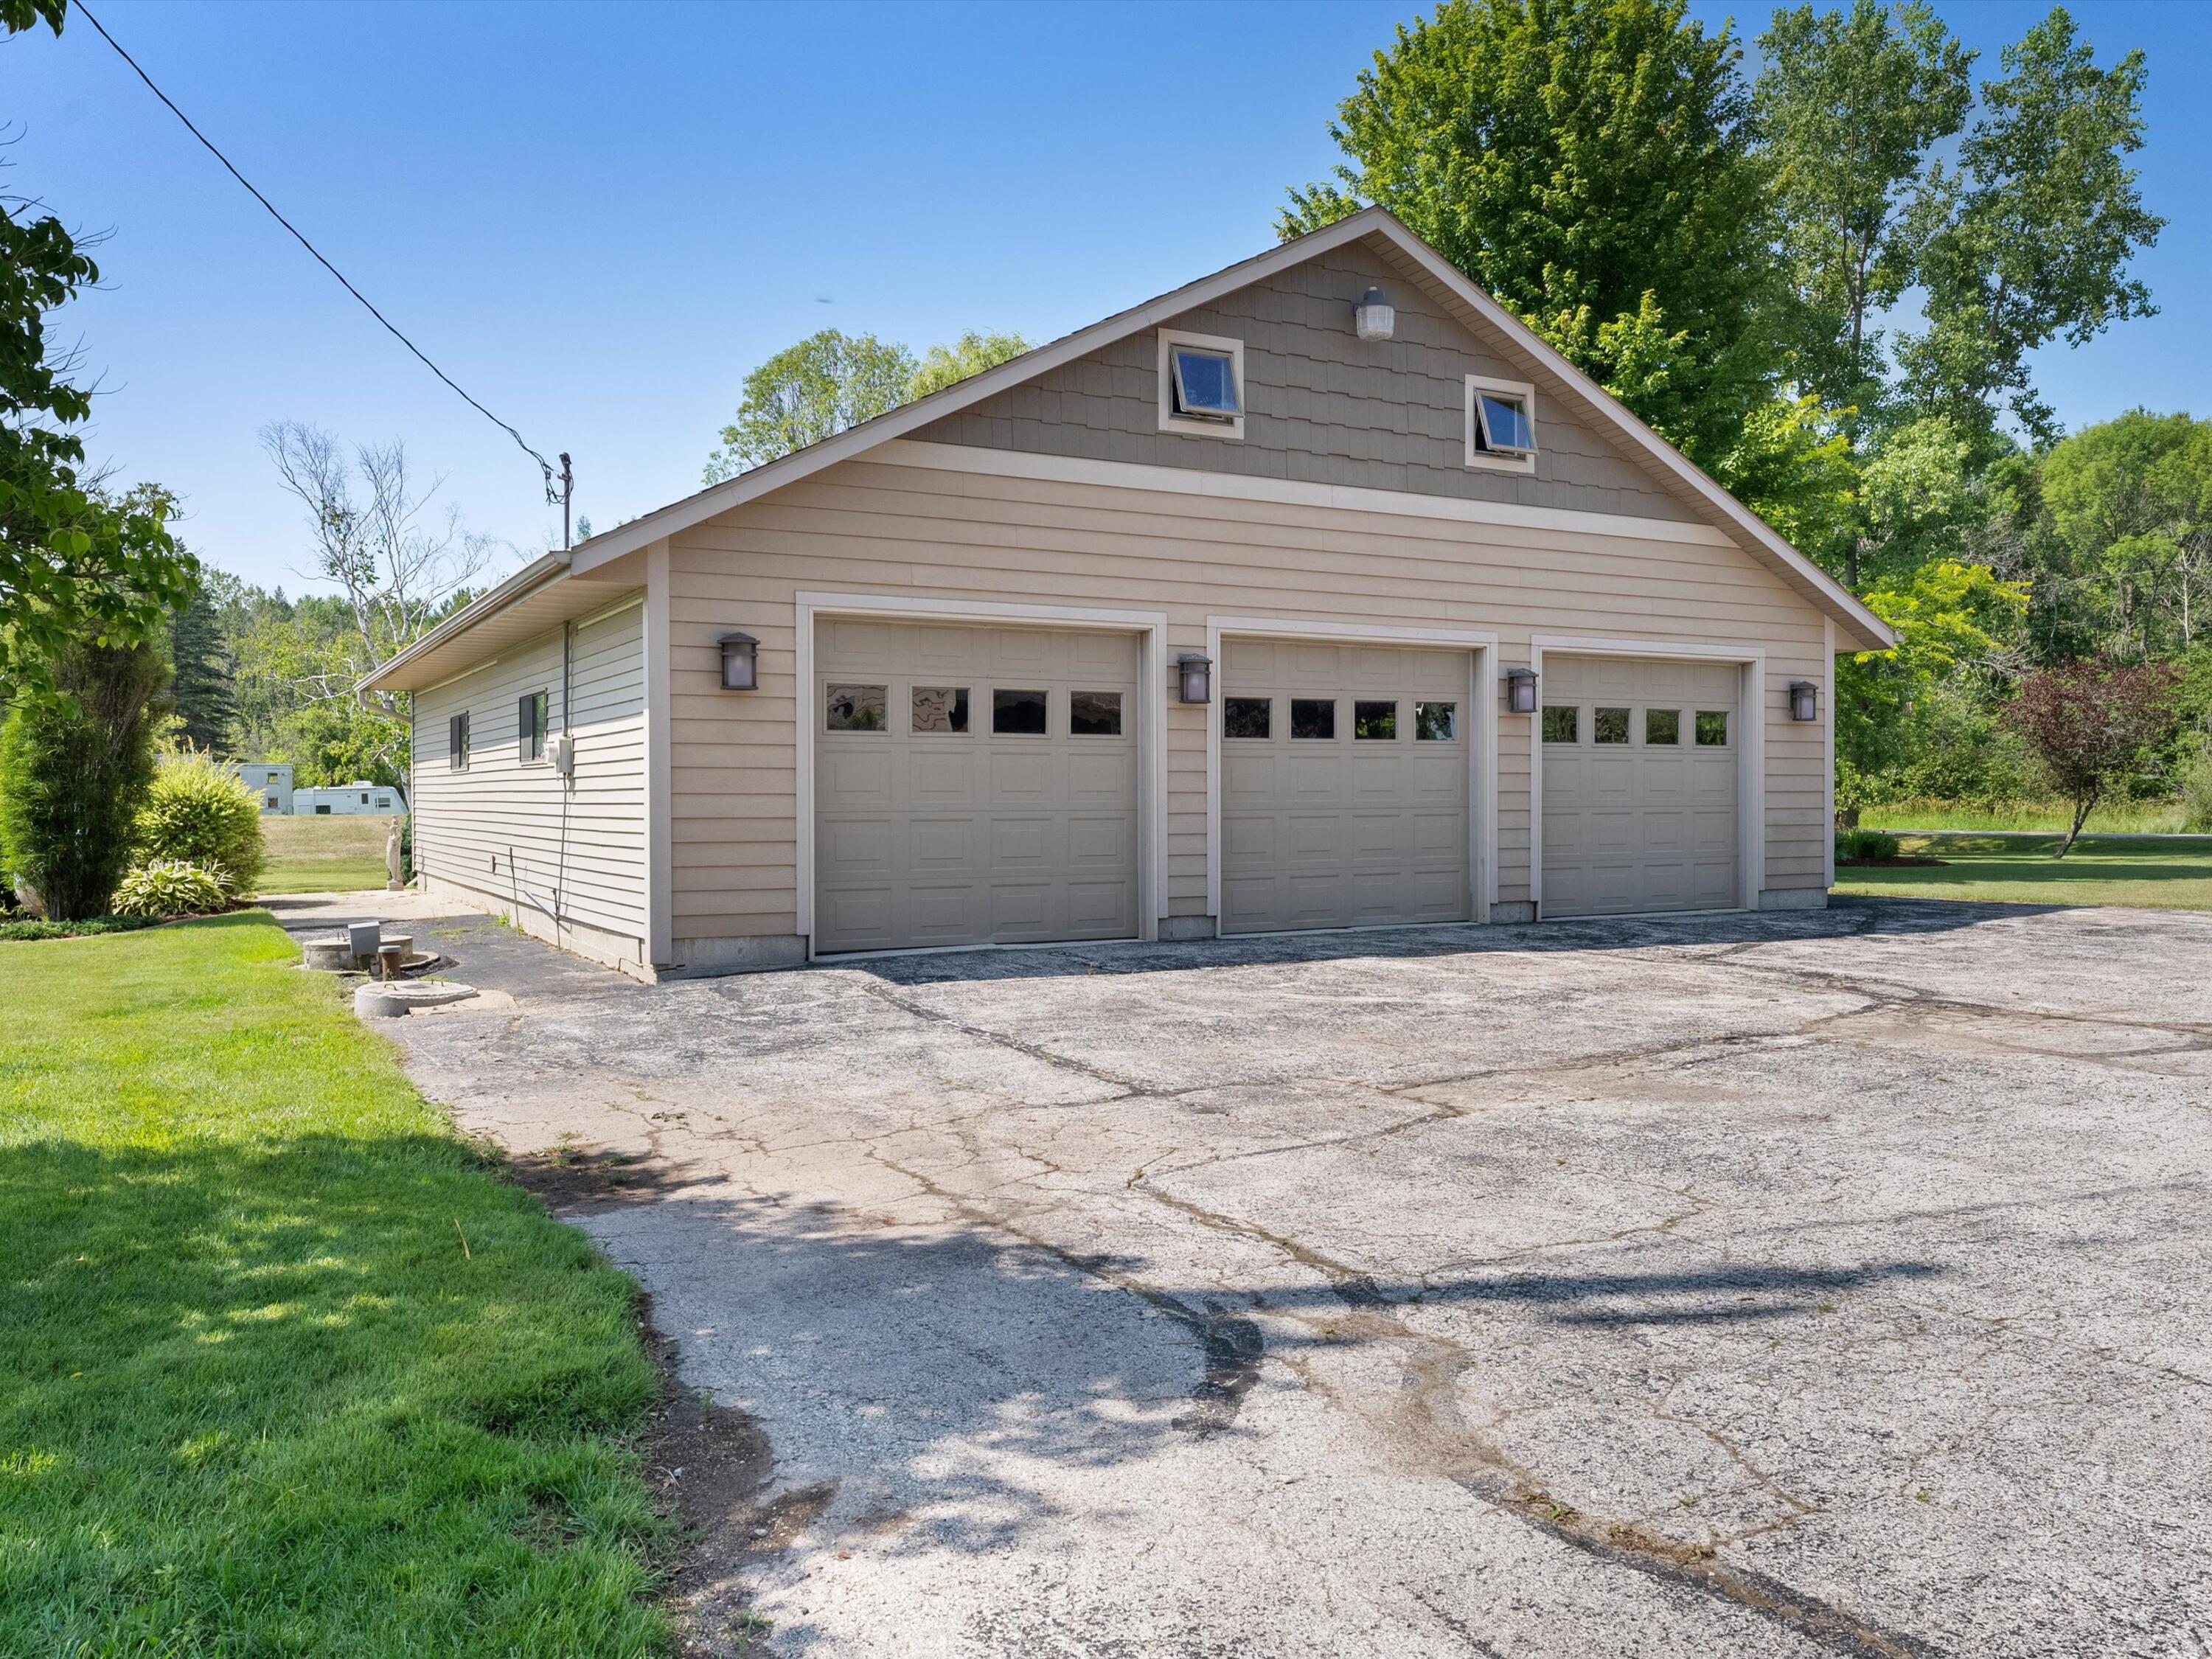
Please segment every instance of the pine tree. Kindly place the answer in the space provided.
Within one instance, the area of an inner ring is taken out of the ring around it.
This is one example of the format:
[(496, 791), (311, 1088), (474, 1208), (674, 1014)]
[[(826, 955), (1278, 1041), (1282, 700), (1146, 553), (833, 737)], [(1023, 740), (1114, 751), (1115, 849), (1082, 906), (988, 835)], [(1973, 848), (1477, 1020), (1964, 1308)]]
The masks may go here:
[(169, 639), (174, 672), (172, 697), (185, 737), (194, 746), (216, 753), (228, 750), (238, 714), (235, 694), (236, 665), (216, 596), (206, 583), (197, 587), (189, 603), (172, 615)]

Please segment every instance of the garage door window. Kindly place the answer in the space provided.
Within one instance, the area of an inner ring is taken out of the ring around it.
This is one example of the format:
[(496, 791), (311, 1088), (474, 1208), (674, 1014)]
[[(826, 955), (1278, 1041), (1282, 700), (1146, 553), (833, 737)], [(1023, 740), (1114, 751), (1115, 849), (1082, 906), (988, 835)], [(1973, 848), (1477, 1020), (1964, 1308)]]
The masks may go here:
[(1224, 734), (1231, 738), (1266, 740), (1270, 737), (1272, 699), (1267, 697), (1229, 696), (1224, 700)]
[(1354, 706), (1353, 734), (1355, 740), (1395, 740), (1397, 734), (1397, 703), (1394, 701), (1356, 701)]
[(869, 685), (831, 684), (827, 689), (826, 708), (826, 729), (831, 732), (880, 732), (886, 728), (887, 688), (880, 684)]
[(1644, 711), (1644, 741), (1647, 745), (1674, 746), (1680, 744), (1681, 735), (1681, 713), (1675, 709), (1648, 708)]
[(969, 732), (969, 690), (966, 688), (915, 686), (911, 694), (912, 730), (917, 733), (945, 733), (964, 734)]
[(1574, 705), (1547, 705), (1543, 710), (1542, 721), (1543, 741), (1547, 744), (1574, 744), (1578, 742), (1579, 708)]
[(1414, 706), (1414, 736), (1417, 741), (1454, 741), (1456, 736), (1456, 704), (1450, 702), (1417, 702)]
[(1042, 690), (998, 690), (994, 691), (993, 733), (1005, 735), (1044, 735), (1047, 731), (1048, 692)]
[(1726, 746), (1729, 739), (1729, 714), (1727, 711), (1699, 710), (1695, 717), (1695, 742), (1699, 746)]
[(1122, 731), (1122, 694), (1119, 692), (1095, 692), (1078, 691), (1072, 693), (1070, 702), (1070, 734), (1075, 736), (1120, 736)]
[(1599, 744), (1625, 744), (1630, 742), (1630, 709), (1626, 708), (1601, 708), (1595, 709), (1594, 727), (1594, 741)]
[(1294, 699), (1291, 699), (1291, 736), (1293, 740), (1334, 740), (1335, 734), (1335, 702), (1332, 700)]

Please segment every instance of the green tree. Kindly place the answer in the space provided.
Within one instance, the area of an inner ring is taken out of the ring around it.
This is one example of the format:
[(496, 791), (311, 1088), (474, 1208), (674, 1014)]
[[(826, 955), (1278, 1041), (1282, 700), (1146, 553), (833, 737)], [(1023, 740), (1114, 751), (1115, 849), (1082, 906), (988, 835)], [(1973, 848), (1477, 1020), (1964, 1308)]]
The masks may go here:
[(933, 345), (920, 362), (912, 375), (907, 395), (908, 401), (915, 401), (1034, 349), (1020, 333), (981, 333), (970, 331), (951, 345)]
[(1751, 108), (1734, 37), (1687, 18), (1685, 0), (1445, 0), (1432, 16), (1399, 28), (1394, 44), (1362, 72), (1329, 131), (1347, 157), (1333, 180), (1292, 191), (1277, 228), (1285, 239), (1318, 228), (1370, 202), (1387, 208), (1691, 456), (1711, 465), (1739, 444), (1746, 418), (1771, 398), (1776, 351), (1770, 306), (1778, 283), (1765, 166), (1753, 151)]
[(238, 714), (234, 692), (236, 665), (222, 623), (220, 599), (209, 581), (197, 585), (189, 601), (172, 615), (167, 643), (174, 677), (170, 696), (185, 738), (195, 747), (211, 752), (228, 753)]
[[(98, 267), (56, 217), (18, 200), (0, 201), (0, 684), (35, 689), (51, 680), (50, 659), (84, 640), (133, 644), (157, 638), (170, 611), (190, 594), (196, 564), (168, 536), (169, 497), (156, 489), (113, 496), (80, 478), (83, 443), (71, 430), (90, 415), (90, 394), (65, 378), (71, 361), (52, 356), (46, 339), (47, 314), (100, 279)], [(62, 0), (3, 0), (0, 24), (11, 35), (45, 23), (58, 35), (64, 23)]]
[(155, 728), (169, 672), (160, 651), (146, 641), (124, 645), (88, 640), (71, 646), (50, 659), (45, 689), (20, 696), (0, 730), (0, 867), (19, 894), (33, 889), (50, 917), (71, 921), (103, 913), (129, 860), (136, 817), (152, 778)]
[(1791, 373), (1799, 386), (1832, 407), (1872, 410), (1887, 398), (1887, 367), (1876, 324), (1919, 279), (1919, 244), (1910, 230), (1911, 212), (1930, 186), (1929, 149), (1960, 131), (1972, 102), (1972, 53), (1917, 0), (1892, 9), (1877, 0), (1853, 0), (1847, 9), (1816, 12), (1809, 4), (1777, 13), (1759, 43), (1764, 62), (1753, 93), (1782, 214), (1781, 236), (1796, 301), (1790, 322)]
[(1912, 571), (1900, 583), (1869, 592), (1865, 601), (1899, 636), (1895, 651), (1858, 653), (1838, 663), (1835, 712), (1838, 810), (1849, 816), (1867, 804), (1905, 793), (1906, 774), (1931, 749), (1930, 734), (1957, 706), (1945, 702), (1944, 689), (1972, 681), (1977, 705), (1993, 707), (1997, 679), (2008, 666), (2008, 647), (2028, 602), (2023, 586), (1999, 580), (1989, 568), (1938, 558)]
[(132, 644), (159, 637), (171, 609), (186, 600), (197, 562), (173, 543), (166, 527), (172, 503), (164, 491), (144, 489), (114, 496), (82, 480), (82, 441), (68, 428), (88, 418), (90, 394), (66, 380), (46, 342), (46, 314), (100, 277), (97, 268), (52, 215), (31, 220), (15, 204), (0, 203), (0, 681), (33, 686), (48, 678), (47, 659), (82, 639)]
[(2002, 55), (2004, 78), (1981, 83), (1982, 109), (1962, 142), (1956, 168), (1935, 168), (1909, 220), (1908, 233), (1920, 246), (1918, 276), (1926, 290), (1924, 329), (1901, 340), (1899, 353), (1912, 401), (1974, 435), (1990, 434), (2005, 410), (2039, 442), (2056, 436), (2054, 416), (2033, 386), (2028, 355), (2055, 338), (2080, 347), (2115, 321), (2155, 313), (2147, 286), (2128, 272), (2134, 253), (2153, 243), (2166, 222), (2143, 206), (2136, 171), (2124, 159), (2143, 144), (2141, 98), (2147, 70), (2142, 51), (2130, 52), (2110, 70), (2100, 70), (2064, 9), (2057, 8)]
[(764, 464), (890, 410), (907, 400), (919, 366), (909, 349), (881, 341), (872, 334), (849, 337), (834, 328), (820, 331), (775, 355), (745, 378), (735, 422), (721, 429), (720, 447), (708, 457), (703, 478), (708, 485)]
[(2204, 627), (2207, 597), (2212, 594), (2212, 424), (2182, 414), (2159, 416), (2140, 409), (2076, 433), (2054, 446), (2039, 462), (2039, 502), (2051, 533), (2041, 544), (2054, 578), (2075, 595), (2102, 653), (2118, 659), (2139, 660), (2188, 652)]

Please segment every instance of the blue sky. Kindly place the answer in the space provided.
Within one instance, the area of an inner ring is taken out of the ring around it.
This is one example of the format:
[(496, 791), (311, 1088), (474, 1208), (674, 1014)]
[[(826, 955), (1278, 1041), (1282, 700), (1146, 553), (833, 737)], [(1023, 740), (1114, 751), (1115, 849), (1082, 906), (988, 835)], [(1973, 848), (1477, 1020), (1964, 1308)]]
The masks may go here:
[[(101, 0), (101, 20), (246, 173), (447, 371), (542, 450), (575, 454), (579, 507), (603, 528), (692, 490), (746, 370), (786, 343), (828, 325), (927, 346), (970, 328), (1015, 329), (1042, 341), (1266, 247), (1285, 185), (1322, 175), (1334, 159), (1325, 126), (1362, 64), (1415, 9), (1399, 3), (1167, 5), (181, 4)], [(76, 228), (106, 230), (104, 288), (65, 312), (59, 327), (104, 385), (88, 447), (126, 478), (159, 478), (187, 498), (186, 539), (217, 566), (298, 591), (305, 538), (255, 437), (270, 419), (302, 418), (351, 440), (401, 439), (474, 528), (535, 553), (559, 534), (531, 463), (393, 343), (233, 183), (80, 19), (58, 41), (38, 33), (0, 45), (0, 113), (15, 125), (7, 189), (40, 198)], [(2163, 309), (2080, 350), (2047, 352), (2039, 372), (2063, 421), (2076, 426), (2135, 405), (2189, 409), (2212, 369), (2205, 288), (2212, 8), (2159, 0), (2072, 8), (2103, 62), (2140, 45), (2151, 58), (2145, 194), (2171, 225), (2140, 267)], [(1938, 10), (1987, 63), (2043, 13), (2040, 6), (1939, 1)], [(1768, 11), (1695, 2), (1699, 15), (1757, 32)]]

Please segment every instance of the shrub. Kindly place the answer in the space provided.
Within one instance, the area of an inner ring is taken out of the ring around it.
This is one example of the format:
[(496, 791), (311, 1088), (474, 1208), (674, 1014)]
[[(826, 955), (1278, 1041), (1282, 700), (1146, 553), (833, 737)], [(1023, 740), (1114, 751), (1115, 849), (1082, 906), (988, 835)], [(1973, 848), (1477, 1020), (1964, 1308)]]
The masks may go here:
[(1899, 857), (1900, 842), (1895, 836), (1879, 830), (1854, 828), (1839, 832), (1836, 837), (1836, 856), (1840, 860), (1887, 861)]
[(0, 921), (0, 942), (49, 940), (133, 931), (151, 926), (161, 918), (149, 916), (123, 916), (107, 915), (64, 922), (26, 918)]
[(130, 870), (115, 890), (113, 905), (116, 914), (129, 916), (165, 917), (223, 910), (228, 900), (227, 874), (218, 867), (203, 867), (182, 860), (157, 860)]
[(225, 872), (228, 896), (252, 891), (267, 863), (259, 797), (233, 773), (204, 752), (189, 750), (165, 758), (152, 781), (145, 804), (137, 818), (135, 854), (137, 862), (179, 861)]
[(121, 647), (89, 643), (72, 647), (51, 665), (55, 692), (24, 695), (0, 727), (0, 864), (19, 896), (34, 894), (47, 917), (68, 921), (105, 913), (117, 880), (130, 861), (133, 823), (152, 775), (153, 726), (169, 670), (157, 652), (149, 646)]

